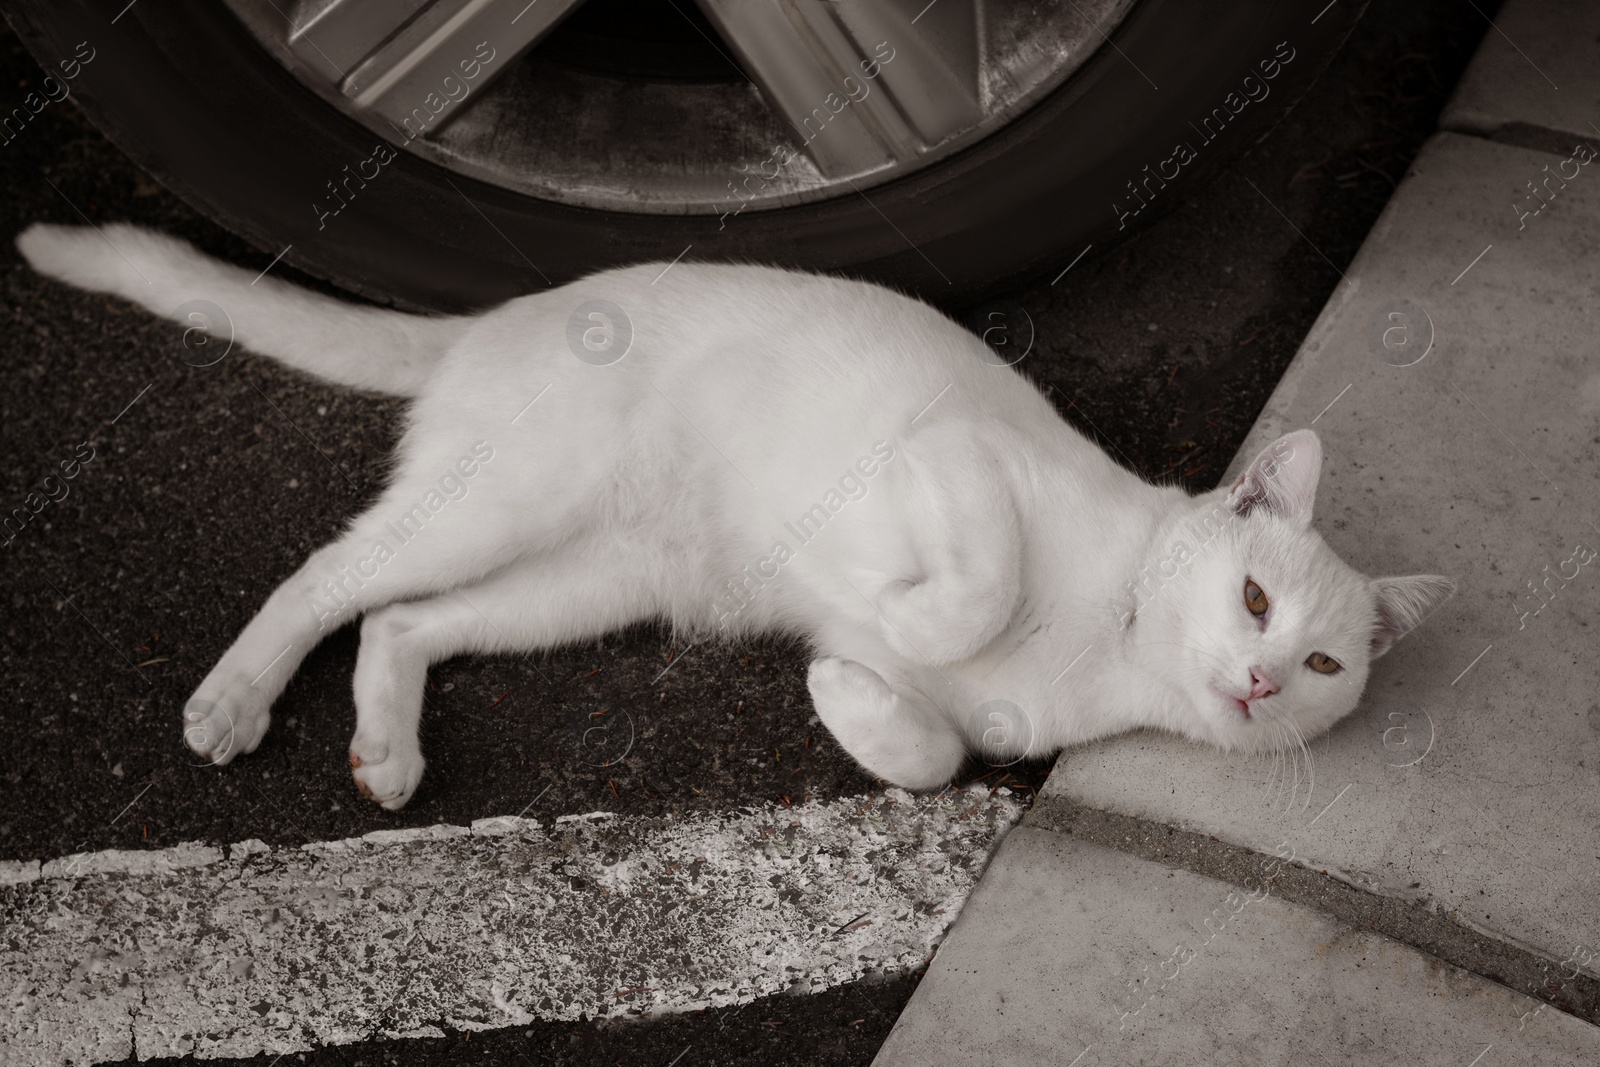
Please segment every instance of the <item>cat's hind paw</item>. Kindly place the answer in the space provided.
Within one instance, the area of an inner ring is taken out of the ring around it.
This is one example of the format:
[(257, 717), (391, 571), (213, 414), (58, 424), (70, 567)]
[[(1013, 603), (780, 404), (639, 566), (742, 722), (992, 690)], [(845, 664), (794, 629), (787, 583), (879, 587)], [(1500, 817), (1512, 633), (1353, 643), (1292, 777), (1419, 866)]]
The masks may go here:
[(367, 739), (358, 733), (352, 740), (349, 756), (356, 787), (362, 794), (388, 810), (398, 811), (410, 800), (420, 782), (425, 766), (425, 760), (417, 747), (403, 749)]

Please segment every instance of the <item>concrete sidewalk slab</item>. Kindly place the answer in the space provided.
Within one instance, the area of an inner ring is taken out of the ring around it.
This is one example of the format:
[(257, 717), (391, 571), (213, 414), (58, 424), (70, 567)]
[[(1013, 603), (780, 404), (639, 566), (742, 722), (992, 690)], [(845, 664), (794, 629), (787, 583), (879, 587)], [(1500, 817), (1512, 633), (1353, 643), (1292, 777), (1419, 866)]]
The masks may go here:
[(876, 1067), (983, 1064), (1074, 1066), (1125, 1065), (1400, 1063), (1444, 1067), (1587, 1064), (1600, 1059), (1600, 1029), (1386, 938), (1340, 926), (1315, 910), (1278, 900), (1263, 882), (1253, 893), (1188, 872), (1168, 868), (1026, 825), (1009, 835), (876, 1059)]
[(1136, 734), (1064, 753), (1043, 793), (1260, 848), (1291, 847), (1299, 862), (1387, 896), (1433, 901), (1459, 922), (1559, 961), (1576, 952), (1591, 975), (1600, 968), (1600, 679), (1600, 525), (1600, 162), (1585, 166), (1540, 213), (1520, 220), (1507, 208), (1508, 194), (1550, 162), (1544, 153), (1443, 133), (1426, 145), (1270, 401), (1240, 455), (1249, 457), (1282, 432), (1311, 424), (1322, 436), (1326, 456), (1315, 521), (1332, 546), (1356, 566), (1374, 574), (1432, 571), (1456, 577), (1460, 594), (1376, 665), (1361, 708), (1310, 749), (1315, 766), (1226, 755), (1172, 737)]
[(1600, 3), (1565, 0), (1510, 0), (1500, 11), (1440, 119), (1440, 127), (1553, 150), (1570, 151), (1573, 138), (1600, 142), (1600, 35)]

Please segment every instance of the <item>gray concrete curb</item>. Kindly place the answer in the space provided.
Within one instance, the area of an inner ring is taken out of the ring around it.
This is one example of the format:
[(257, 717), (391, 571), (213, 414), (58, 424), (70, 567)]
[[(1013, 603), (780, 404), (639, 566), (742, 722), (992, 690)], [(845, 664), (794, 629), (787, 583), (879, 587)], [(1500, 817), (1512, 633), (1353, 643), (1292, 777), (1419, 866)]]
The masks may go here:
[[(1400, 956), (1450, 964), (1460, 991), (1484, 980), (1572, 1018), (1549, 1052), (1600, 1063), (1600, 903), (1592, 835), (1600, 819), (1600, 733), (1600, 712), (1592, 654), (1595, 588), (1542, 597), (1513, 619), (1501, 602), (1531, 564), (1592, 527), (1600, 494), (1589, 437), (1600, 443), (1600, 374), (1594, 373), (1596, 248), (1600, 246), (1600, 168), (1588, 168), (1600, 131), (1583, 132), (1589, 111), (1600, 117), (1600, 3), (1575, 11), (1545, 0), (1512, 0), (1490, 33), (1442, 120), (1448, 131), (1429, 141), (1334, 293), (1232, 466), (1236, 470), (1276, 435), (1312, 423), (1330, 443), (1318, 524), (1335, 548), (1369, 574), (1436, 569), (1466, 578), (1465, 590), (1440, 622), (1381, 662), (1359, 711), (1316, 746), (1321, 791), (1296, 774), (1289, 805), (1268, 813), (1256, 789), (1264, 769), (1164, 736), (1128, 736), (1065, 752), (1025, 822), (1032, 851), (1004, 849), (960, 922), (876, 1062), (909, 1064), (941, 1027), (952, 1036), (952, 1063), (985, 1041), (1024, 1064), (1044, 1049), (995, 1028), (999, 1014), (1027, 1026), (1020, 1004), (995, 1013), (983, 996), (1023, 971), (1094, 998), (1094, 988), (1060, 975), (1055, 959), (1017, 963), (982, 947), (1016, 927), (1073, 926), (1091, 902), (1057, 899), (1041, 912), (1033, 871), (1070, 838), (1148, 862), (1119, 865), (1129, 908), (1160, 912), (1167, 880), (1186, 872), (1248, 888), (1277, 838), (1294, 839), (1295, 859), (1275, 866), (1269, 895), (1356, 932), (1372, 931), (1405, 947)], [(1045, 1062), (1068, 1062), (1086, 1042), (1065, 1039), (1087, 1024), (1067, 1010), (1034, 1006), (1062, 1040)], [(1169, 1043), (1141, 1044), (1138, 1062), (1172, 1062), (1193, 1035), (1172, 1032)], [(1402, 311), (1408, 350), (1393, 349), (1388, 311)], [(1344, 1035), (1325, 1053), (1370, 1051), (1375, 1047)], [(1105, 951), (1138, 960), (1142, 933)], [(1401, 703), (1435, 709), (1393, 725)], [(1507, 210), (1524, 176), (1531, 191), (1523, 209)], [(1541, 613), (1540, 642), (1516, 638)], [(1420, 998), (1419, 986), (1396, 982), (1394, 998)], [(961, 986), (975, 992), (968, 1007), (950, 991)], [(1500, 653), (1458, 686), (1493, 647)], [(1357, 785), (1333, 818), (1316, 823)], [(1289, 964), (1266, 951), (1260, 965)]]

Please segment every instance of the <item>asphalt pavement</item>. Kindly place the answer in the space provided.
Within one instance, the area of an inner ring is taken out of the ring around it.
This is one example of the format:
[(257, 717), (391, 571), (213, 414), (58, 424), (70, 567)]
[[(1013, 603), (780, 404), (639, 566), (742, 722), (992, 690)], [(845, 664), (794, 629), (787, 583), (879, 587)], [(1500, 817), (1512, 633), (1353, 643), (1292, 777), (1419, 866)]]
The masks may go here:
[[(834, 744), (809, 709), (804, 650), (790, 643), (684, 647), (659, 628), (639, 627), (589, 646), (534, 656), (456, 659), (432, 669), (422, 731), (430, 769), (414, 801), (400, 814), (381, 811), (354, 792), (345, 756), (354, 716), (348, 693), (357, 639), (346, 629), (313, 652), (275, 709), (273, 729), (259, 751), (222, 769), (202, 764), (182, 747), (178, 719), (185, 698), (274, 586), (377, 494), (397, 432), (402, 405), (314, 383), (261, 360), (231, 357), (210, 368), (186, 365), (175, 327), (109, 299), (78, 293), (32, 275), (7, 242), (0, 250), (9, 320), (0, 345), (10, 387), (0, 394), (0, 473), (8, 509), (86, 444), (92, 454), (69, 489), (0, 552), (6, 634), (0, 669), (7, 686), (0, 859), (44, 859), (89, 850), (166, 848), (188, 841), (290, 845), (505, 815), (666, 815), (818, 801), (883, 791)], [(1202, 490), (1217, 482), (1436, 119), (1495, 11), (1488, 5), (1374, 3), (1345, 49), (1285, 124), (1198, 195), (1146, 230), (1002, 299), (1009, 342), (1029, 347), (1018, 369), (1051, 388), (1064, 415), (1145, 476)], [(830, 989), (641, 1023), (557, 1023), (320, 1049), (302, 1062), (657, 1064), (867, 1064), (919, 977), (903, 971)], [(0, 231), (12, 235), (31, 222), (133, 221), (177, 234), (241, 265), (266, 268), (268, 258), (217, 228), (140, 172), (65, 102), (52, 105), (0, 151), (7, 192)], [(0, 90), (20, 99), (40, 74), (13, 36), (0, 37)], [(965, 778), (1030, 793), (1050, 770), (1039, 762), (998, 769), (972, 764)]]

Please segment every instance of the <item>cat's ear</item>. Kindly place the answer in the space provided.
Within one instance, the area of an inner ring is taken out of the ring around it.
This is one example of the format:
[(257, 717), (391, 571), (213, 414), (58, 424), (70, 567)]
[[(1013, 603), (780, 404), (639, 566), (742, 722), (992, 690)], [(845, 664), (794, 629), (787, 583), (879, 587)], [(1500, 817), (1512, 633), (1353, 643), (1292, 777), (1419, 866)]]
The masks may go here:
[(1371, 644), (1371, 657), (1375, 659), (1385, 653), (1400, 639), (1416, 627), (1438, 606), (1455, 593), (1455, 583), (1449, 578), (1435, 575), (1376, 578), (1372, 583), (1376, 600), (1376, 619)]
[(1266, 448), (1234, 483), (1227, 498), (1227, 505), (1235, 514), (1243, 516), (1259, 508), (1272, 512), (1283, 518), (1303, 524), (1310, 521), (1321, 465), (1320, 441), (1312, 430), (1298, 430), (1281, 437)]

